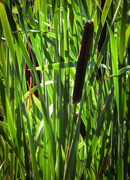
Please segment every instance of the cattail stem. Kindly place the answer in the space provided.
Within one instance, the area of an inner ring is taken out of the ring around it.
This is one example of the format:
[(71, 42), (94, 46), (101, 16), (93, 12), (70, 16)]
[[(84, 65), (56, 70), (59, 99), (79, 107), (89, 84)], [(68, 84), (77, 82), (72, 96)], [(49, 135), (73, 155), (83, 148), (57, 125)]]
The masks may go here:
[(73, 92), (72, 96), (72, 100), (73, 104), (78, 103), (81, 99), (82, 93), (84, 82), (86, 70), (87, 63), (89, 59), (89, 55), (92, 39), (93, 37), (94, 25), (92, 21), (87, 21), (85, 25), (83, 34), (82, 39), (82, 41), (79, 54), (78, 59), (78, 61), (77, 65), (75, 78)]
[[(31, 71), (27, 69), (29, 69), (29, 68), (25, 60), (25, 70), (26, 84), (28, 82), (29, 84), (30, 81), (30, 77), (32, 80), (33, 82), (33, 77)], [(33, 61), (32, 56), (32, 54), (35, 61), (35, 66), (38, 66), (38, 62), (35, 55), (32, 51), (30, 47), (29, 46), (28, 42), (26, 42), (26, 48), (28, 52), (29, 56), (31, 60), (32, 63)], [(28, 35), (28, 39), (31, 45), (32, 45), (31, 40), (29, 34)], [(35, 93), (36, 97), (39, 97), (38, 92), (38, 90), (36, 90)], [(40, 72), (38, 72), (38, 75), (40, 81)], [(27, 90), (29, 91), (30, 84), (28, 88), (28, 84), (27, 86)], [(33, 83), (31, 83), (31, 89), (33, 87)], [(36, 83), (35, 84), (36, 86)]]
[[(80, 129), (80, 133), (83, 139), (87, 138), (86, 137), (86, 128), (84, 123), (81, 117)], [(78, 115), (77, 111), (76, 113), (75, 118), (75, 123), (76, 123)]]

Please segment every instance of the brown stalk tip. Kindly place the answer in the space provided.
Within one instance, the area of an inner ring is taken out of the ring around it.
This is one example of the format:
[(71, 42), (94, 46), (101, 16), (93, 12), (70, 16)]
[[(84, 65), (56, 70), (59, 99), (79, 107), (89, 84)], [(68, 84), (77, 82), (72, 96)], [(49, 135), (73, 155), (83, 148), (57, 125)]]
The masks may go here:
[(94, 26), (94, 25), (93, 21), (87, 21), (84, 28), (82, 39), (81, 45), (78, 57), (78, 61), (76, 71), (74, 83), (73, 93), (72, 96), (72, 100), (73, 104), (78, 103), (81, 99), (82, 93), (84, 82), (86, 70), (87, 63), (89, 59), (89, 53), (90, 49), (93, 36)]
[[(86, 137), (86, 128), (84, 123), (81, 117), (80, 129), (80, 133), (83, 139), (87, 138)], [(75, 123), (76, 123), (78, 115), (77, 111), (76, 113), (75, 118)]]

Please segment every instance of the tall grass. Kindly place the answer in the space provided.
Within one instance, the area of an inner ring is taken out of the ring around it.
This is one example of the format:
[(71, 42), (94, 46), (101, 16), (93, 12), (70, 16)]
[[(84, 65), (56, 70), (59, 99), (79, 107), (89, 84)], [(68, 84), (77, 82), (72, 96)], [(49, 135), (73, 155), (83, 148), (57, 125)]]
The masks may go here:
[[(101, 8), (98, 0), (89, 0), (85, 1), (73, 0), (49, 0), (21, 1), (15, 0), (15, 5), (13, 6), (12, 1), (3, 0), (0, 4), (0, 75), (0, 158), (0, 179), (49, 179), (128, 179), (130, 176), (130, 71), (130, 20), (129, 16), (130, 4), (129, 0), (121, 0), (115, 1), (106, 0), (103, 10)], [(85, 22), (93, 18), (94, 27), (94, 31), (89, 60), (87, 67), (84, 86), (80, 103), (72, 105), (72, 93), (79, 50)], [(25, 60), (33, 76), (33, 87), (27, 91), (27, 86), (25, 74)], [(97, 46), (105, 21), (107, 25), (106, 37), (104, 41), (100, 52), (97, 58)], [(96, 82), (96, 77), (99, 67), (105, 68), (105, 74), (100, 83)], [(80, 133), (80, 125), (81, 119), (84, 123), (86, 128), (86, 137), (84, 140)], [(31, 49), (32, 60), (31, 60), (26, 48), (26, 41)], [(102, 13), (100, 25), (98, 23), (99, 11), (103, 12)], [(106, 52), (106, 65), (101, 63)], [(38, 67), (35, 66), (35, 58), (38, 62)], [(75, 124), (76, 111), (78, 114), (77, 120)], [(38, 98), (34, 93), (38, 90)], [(38, 71), (40, 72), (40, 78), (39, 80)], [(29, 35), (31, 41), (27, 40)]]

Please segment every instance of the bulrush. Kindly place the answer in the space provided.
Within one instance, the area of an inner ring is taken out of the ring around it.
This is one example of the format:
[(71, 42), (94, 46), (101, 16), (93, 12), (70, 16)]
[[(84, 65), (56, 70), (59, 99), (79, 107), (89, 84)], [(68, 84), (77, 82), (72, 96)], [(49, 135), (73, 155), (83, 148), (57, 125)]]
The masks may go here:
[[(106, 21), (104, 25), (105, 26), (103, 26), (100, 38), (98, 43), (98, 47), (97, 58), (99, 53), (100, 53), (101, 49), (106, 37), (106, 30), (107, 26)], [(101, 72), (101, 68), (99, 67), (96, 78), (98, 80), (96, 81), (100, 83), (101, 79), (102, 79), (102, 75), (104, 75), (105, 69), (103, 68)], [(102, 11), (106, 0), (100, 0), (101, 1), (99, 1)], [(105, 56), (107, 55), (104, 55), (103, 60), (102, 58), (102, 63), (105, 64), (106, 64), (106, 57)], [(101, 17), (102, 13), (100, 10), (99, 19), (99, 25), (101, 21)]]
[(82, 39), (81, 45), (78, 57), (78, 61), (77, 65), (75, 78), (74, 82), (74, 86), (73, 90), (72, 99), (73, 104), (80, 102), (82, 94), (83, 87), (85, 78), (86, 69), (88, 60), (89, 60), (89, 55), (92, 39), (93, 38), (94, 24), (92, 21), (87, 21), (85, 25), (83, 34)]

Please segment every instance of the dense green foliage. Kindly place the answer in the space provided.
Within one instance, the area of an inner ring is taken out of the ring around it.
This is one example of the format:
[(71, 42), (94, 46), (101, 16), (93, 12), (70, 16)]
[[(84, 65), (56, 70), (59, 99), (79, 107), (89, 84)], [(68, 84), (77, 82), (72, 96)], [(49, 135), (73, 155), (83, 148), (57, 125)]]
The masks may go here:
[[(126, 0), (107, 0), (105, 5), (102, 11), (99, 4), (99, 0), (35, 0), (33, 3), (25, 0), (21, 1), (15, 0), (15, 6), (8, 0), (3, 0), (0, 4), (0, 110), (1, 116), (0, 127), (0, 179), (43, 179), (47, 180), (54, 179), (110, 179), (127, 179), (130, 175), (130, 71), (130, 1)], [(90, 57), (86, 72), (86, 77), (83, 90), (81, 102), (74, 105), (72, 103), (72, 93), (77, 62), (80, 45), (85, 22), (93, 18), (94, 26), (94, 32), (91, 46)], [(97, 46), (105, 20), (107, 23), (107, 28), (106, 37), (97, 59)], [(27, 91), (25, 72), (25, 60), (32, 73), (33, 79), (33, 87)], [(99, 67), (105, 68), (105, 74), (100, 83), (97, 82), (96, 75)], [(86, 127), (86, 137), (84, 140), (80, 133), (80, 127), (81, 117)], [(28, 42), (31, 51), (32, 61), (26, 48), (26, 42)], [(103, 56), (106, 54), (106, 65), (101, 64)], [(99, 10), (102, 14), (100, 26), (98, 23)], [(35, 90), (38, 90), (39, 95), (38, 99), (35, 95)], [(78, 114), (77, 120), (74, 124), (76, 111)], [(38, 62), (38, 67), (35, 66), (35, 58)], [(40, 72), (40, 81), (37, 73)], [(29, 34), (31, 42), (27, 39)]]

